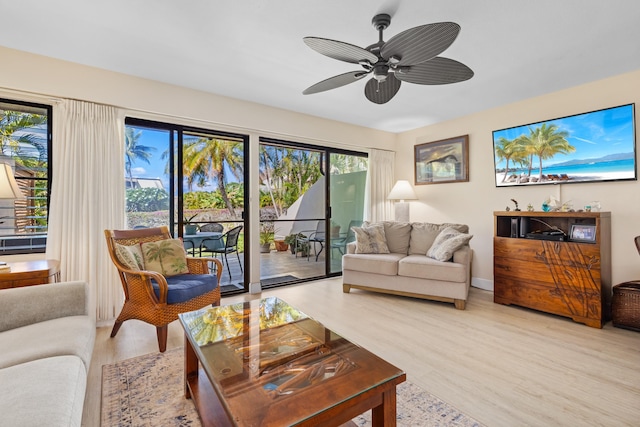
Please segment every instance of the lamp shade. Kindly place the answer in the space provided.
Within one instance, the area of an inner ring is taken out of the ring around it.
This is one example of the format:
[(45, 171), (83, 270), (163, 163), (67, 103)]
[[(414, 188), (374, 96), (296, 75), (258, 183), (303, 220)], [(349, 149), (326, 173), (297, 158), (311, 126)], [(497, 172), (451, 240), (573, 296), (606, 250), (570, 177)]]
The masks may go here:
[(388, 200), (416, 200), (417, 198), (413, 188), (410, 183), (406, 180), (398, 180), (392, 189), (388, 196)]
[(8, 164), (0, 164), (0, 199), (24, 199), (25, 197), (18, 185), (15, 179), (12, 171), (12, 167)]

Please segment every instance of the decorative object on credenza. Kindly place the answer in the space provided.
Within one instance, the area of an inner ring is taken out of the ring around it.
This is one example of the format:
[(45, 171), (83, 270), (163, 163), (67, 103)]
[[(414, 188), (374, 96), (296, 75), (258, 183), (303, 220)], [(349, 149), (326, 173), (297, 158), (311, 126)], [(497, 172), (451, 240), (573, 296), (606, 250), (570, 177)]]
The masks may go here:
[(515, 208), (514, 211), (521, 211), (521, 209), (519, 207), (518, 202), (514, 199), (512, 197), (511, 201), (515, 204)]
[(581, 242), (594, 243), (596, 240), (596, 226), (594, 225), (572, 224), (569, 239), (574, 242)]
[(420, 144), (416, 145), (414, 150), (415, 168), (415, 185), (460, 182), (469, 182), (469, 150), (468, 135), (464, 135), (456, 137), (438, 141)]
[(636, 161), (635, 120), (634, 103), (616, 107), (494, 131), (493, 136), (496, 187), (526, 185), (581, 183), (602, 181), (637, 180)]
[(534, 210), (534, 208), (532, 204), (530, 202), (527, 206), (527, 211), (529, 212), (533, 212)]
[(405, 200), (416, 200), (417, 197), (413, 188), (407, 180), (398, 180), (387, 197), (390, 200), (396, 200), (395, 207), (395, 220), (401, 222), (409, 222), (410, 218), (409, 205)]

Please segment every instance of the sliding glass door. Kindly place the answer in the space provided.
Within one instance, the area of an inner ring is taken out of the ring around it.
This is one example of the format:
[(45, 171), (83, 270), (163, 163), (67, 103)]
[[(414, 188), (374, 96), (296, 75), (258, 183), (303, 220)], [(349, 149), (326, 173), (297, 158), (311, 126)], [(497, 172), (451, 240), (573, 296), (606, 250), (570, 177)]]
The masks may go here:
[(175, 237), (181, 237), (188, 253), (195, 256), (218, 257), (223, 262), (222, 287), (223, 293), (248, 290), (244, 245), (245, 215), (246, 198), (244, 184), (246, 165), (245, 151), (248, 144), (248, 137), (244, 136), (165, 123), (153, 122), (128, 118), (126, 122), (125, 178), (127, 190), (127, 219), (129, 228), (153, 227), (167, 224)]
[(260, 139), (260, 195), (261, 243), (264, 243), (260, 265), (262, 287), (266, 288), (294, 282), (341, 274), (341, 257), (352, 235), (349, 231), (349, 225), (361, 224), (364, 208), (364, 198), (367, 158), (364, 154), (275, 140)]
[(366, 180), (368, 161), (367, 157), (353, 153), (331, 153), (329, 157), (330, 161), (330, 184), (329, 188), (331, 213), (330, 224), (330, 231), (328, 235), (328, 249), (327, 253), (329, 273), (340, 273), (342, 269), (342, 256), (346, 251), (347, 245), (355, 240), (355, 235), (351, 227), (361, 226), (363, 221)]

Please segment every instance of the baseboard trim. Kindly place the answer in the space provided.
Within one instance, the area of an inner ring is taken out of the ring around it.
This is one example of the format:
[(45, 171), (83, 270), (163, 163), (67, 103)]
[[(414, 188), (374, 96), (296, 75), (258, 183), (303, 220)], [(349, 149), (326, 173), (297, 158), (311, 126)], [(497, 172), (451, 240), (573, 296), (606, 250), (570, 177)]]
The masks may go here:
[(493, 280), (484, 279), (480, 278), (473, 277), (471, 282), (471, 286), (481, 289), (494, 292), (494, 284)]

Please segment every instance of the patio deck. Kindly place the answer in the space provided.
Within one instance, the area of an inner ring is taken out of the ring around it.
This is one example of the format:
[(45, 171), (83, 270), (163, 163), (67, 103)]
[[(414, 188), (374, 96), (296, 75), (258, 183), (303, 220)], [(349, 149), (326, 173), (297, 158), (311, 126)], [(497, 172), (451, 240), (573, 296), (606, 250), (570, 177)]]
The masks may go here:
[[(296, 256), (288, 251), (284, 252), (272, 251), (269, 253), (260, 253), (261, 279), (263, 283), (263, 288), (276, 286), (285, 282), (298, 281), (298, 279), (306, 279), (323, 276), (325, 272), (325, 259), (322, 253), (316, 262), (314, 256), (306, 257)], [(231, 280), (225, 264), (221, 279), (222, 288), (223, 293), (229, 293), (243, 289), (243, 283), (244, 273), (241, 272), (239, 263), (234, 253), (228, 257), (231, 274)], [(240, 259), (244, 266), (243, 254), (240, 254)]]

